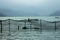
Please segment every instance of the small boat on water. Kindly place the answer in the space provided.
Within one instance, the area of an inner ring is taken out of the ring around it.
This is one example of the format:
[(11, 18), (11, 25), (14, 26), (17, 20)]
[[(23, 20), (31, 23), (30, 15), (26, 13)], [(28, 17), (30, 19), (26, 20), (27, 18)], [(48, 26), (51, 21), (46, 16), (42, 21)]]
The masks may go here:
[(27, 27), (23, 27), (22, 29), (29, 29)]

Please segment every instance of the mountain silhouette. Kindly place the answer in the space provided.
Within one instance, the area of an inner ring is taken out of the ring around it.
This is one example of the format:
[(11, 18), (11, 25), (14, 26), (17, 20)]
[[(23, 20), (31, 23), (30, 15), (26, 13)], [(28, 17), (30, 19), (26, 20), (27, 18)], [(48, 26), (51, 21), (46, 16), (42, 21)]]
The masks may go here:
[[(3, 12), (3, 13), (0, 13), (0, 16), (39, 16), (39, 14), (35, 12), (28, 12), (28, 11), (27, 12), (26, 11), (25, 12), (21, 10), (17, 10), (17, 11), (11, 9), (0, 9), (1, 12)], [(5, 13), (3, 14), (3, 13)], [(4, 15), (4, 14), (6, 14)]]
[(49, 16), (60, 16), (60, 11), (57, 11), (52, 14)]

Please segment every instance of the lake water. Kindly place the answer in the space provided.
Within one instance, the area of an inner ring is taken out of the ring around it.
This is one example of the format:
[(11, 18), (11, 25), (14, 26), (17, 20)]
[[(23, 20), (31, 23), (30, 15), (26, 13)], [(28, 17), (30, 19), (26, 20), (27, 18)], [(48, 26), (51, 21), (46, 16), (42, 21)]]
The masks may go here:
[[(40, 24), (39, 24), (39, 21), (36, 22), (34, 23), (32, 23), (32, 25), (31, 25), (31, 29), (22, 29), (23, 28), (25, 23), (24, 22), (15, 22), (15, 21), (10, 21), (10, 31), (9, 31), (9, 24), (8, 21), (4, 21), (2, 22), (2, 27), (3, 29), (2, 29), (3, 30), (1, 34), (1, 31), (0, 31), (0, 40), (60, 40), (60, 22), (59, 23), (57, 23), (57, 28), (55, 32), (55, 24), (54, 23), (48, 23), (48, 22), (42, 21), (43, 27), (42, 27), (42, 30), (41, 29), (33, 29), (34, 27), (37, 27), (40, 28)], [(28, 19), (28, 18), (35, 19), (37, 18), (37, 19), (43, 19), (43, 20), (47, 20), (47, 21), (60, 21), (60, 18), (56, 19), (55, 17), (25, 17), (25, 18), (24, 17), (1, 17), (0, 19), (3, 20), (10, 18), (10, 19), (14, 19), (14, 20), (22, 20), (23, 19), (24, 20), (24, 19)], [(26, 27), (30, 28), (30, 22), (26, 22)], [(18, 30), (18, 26), (19, 26), (19, 30)], [(1, 25), (0, 25), (0, 28), (1, 28)], [(1, 30), (1, 29), (0, 30)]]

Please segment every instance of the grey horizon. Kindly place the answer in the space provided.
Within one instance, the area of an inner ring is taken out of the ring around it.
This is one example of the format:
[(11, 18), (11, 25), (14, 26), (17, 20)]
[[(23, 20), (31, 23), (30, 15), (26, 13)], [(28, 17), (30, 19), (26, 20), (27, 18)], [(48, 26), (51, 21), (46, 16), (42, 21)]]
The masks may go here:
[[(25, 0), (25, 1), (23, 0), (22, 2), (21, 0), (14, 0), (12, 1), (12, 0), (0, 0), (0, 16), (60, 16), (60, 0), (33, 0), (33, 1), (32, 0)], [(31, 1), (33, 2), (31, 3)], [(20, 1), (21, 1), (21, 2)], [(40, 2), (41, 1), (41, 2)], [(33, 3), (33, 4), (32, 4)]]

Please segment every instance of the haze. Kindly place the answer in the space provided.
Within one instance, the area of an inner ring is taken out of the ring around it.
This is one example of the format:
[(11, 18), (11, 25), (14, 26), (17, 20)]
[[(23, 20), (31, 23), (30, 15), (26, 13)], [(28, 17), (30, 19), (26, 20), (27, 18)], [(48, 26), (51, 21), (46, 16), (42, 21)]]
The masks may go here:
[(48, 16), (55, 12), (60, 10), (60, 0), (0, 0), (0, 12), (4, 12), (2, 13), (8, 16)]

